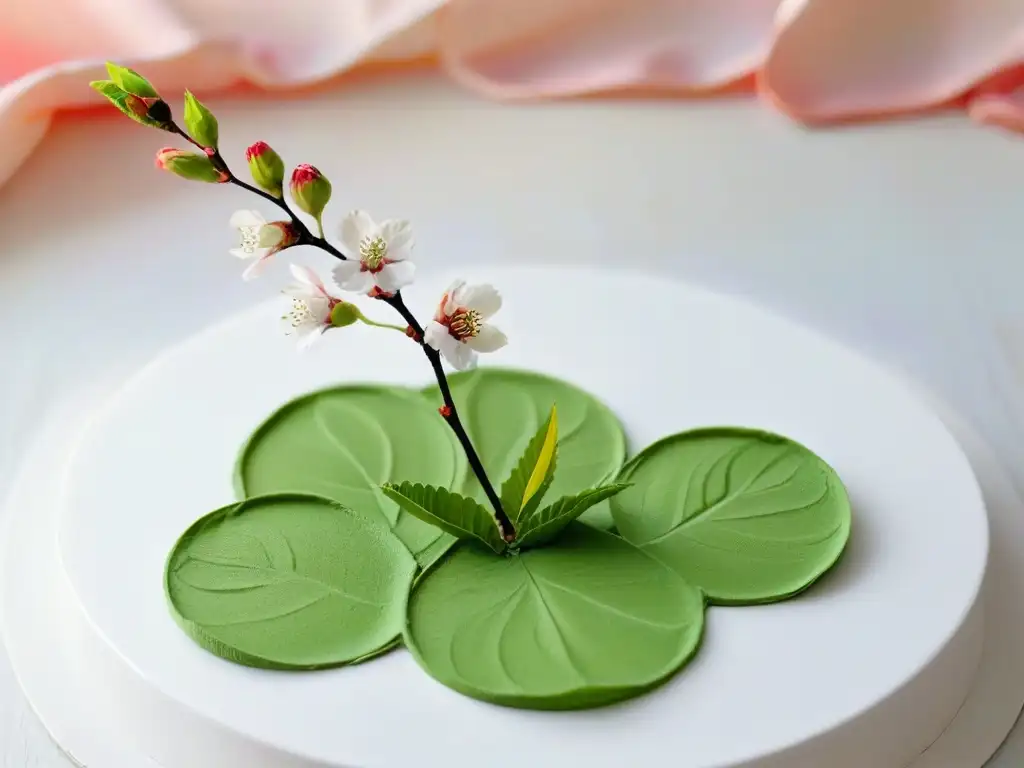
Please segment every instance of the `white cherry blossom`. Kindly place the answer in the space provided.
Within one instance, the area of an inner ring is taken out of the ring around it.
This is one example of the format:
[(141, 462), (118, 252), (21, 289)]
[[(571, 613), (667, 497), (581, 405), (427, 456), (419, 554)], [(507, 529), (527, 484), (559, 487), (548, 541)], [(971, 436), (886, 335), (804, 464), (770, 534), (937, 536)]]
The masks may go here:
[(461, 370), (473, 367), (477, 361), (478, 353), (494, 352), (507, 345), (507, 338), (503, 332), (487, 322), (501, 307), (501, 296), (492, 285), (469, 285), (460, 280), (452, 284), (442, 298), (434, 317), (425, 329), (424, 342), (440, 352), (454, 368)]
[(311, 270), (305, 267), (293, 264), (289, 266), (295, 281), (282, 291), (293, 300), (291, 310), (282, 317), (285, 333), (296, 337), (300, 349), (304, 349), (316, 342), (325, 331), (332, 327), (332, 310), (342, 301), (329, 293), (322, 280)]
[(252, 261), (243, 273), (243, 280), (250, 281), (261, 274), (272, 256), (295, 242), (296, 236), (289, 222), (267, 222), (263, 216), (256, 211), (248, 210), (239, 210), (234, 213), (230, 220), (231, 227), (239, 231), (239, 246), (229, 251), (236, 258)]
[(412, 282), (415, 274), (415, 267), (408, 259), (415, 245), (409, 221), (387, 220), (378, 224), (364, 211), (354, 210), (343, 220), (340, 230), (340, 240), (349, 259), (340, 263), (333, 271), (334, 279), (343, 290), (373, 295), (393, 294)]

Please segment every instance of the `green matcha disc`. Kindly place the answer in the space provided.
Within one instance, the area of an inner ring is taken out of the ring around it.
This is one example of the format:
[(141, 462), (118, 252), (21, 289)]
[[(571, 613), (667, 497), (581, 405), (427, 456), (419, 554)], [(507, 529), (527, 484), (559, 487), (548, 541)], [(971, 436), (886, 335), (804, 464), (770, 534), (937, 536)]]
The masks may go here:
[(416, 391), (387, 386), (349, 385), (314, 392), (291, 401), (272, 415), (258, 428), (243, 449), (236, 467), (236, 488), (240, 498), (278, 492), (308, 493), (331, 498), (363, 514), (380, 514), (415, 556), (427, 564), (450, 545), (454, 538), (404, 512), (379, 491), (382, 483), (407, 481), (447, 487), (462, 479), (466, 463), (464, 453), (447, 424), (428, 400)]
[(622, 539), (579, 523), (572, 523), (555, 545), (500, 558), (471, 546), (459, 545), (420, 579), (410, 596), (405, 642), (423, 668), (444, 685), (470, 696), (497, 704), (534, 709), (583, 709), (633, 697), (660, 684), (683, 666), (697, 650), (702, 634), (704, 607), (700, 591), (686, 583), (677, 573)]
[(712, 428), (680, 433), (656, 442), (632, 459), (621, 471), (619, 481), (633, 484), (610, 501), (618, 531), (623, 537), (659, 559), (704, 591), (711, 603), (744, 604), (778, 601), (803, 591), (837, 562), (849, 538), (852, 511), (843, 485), (831, 467), (802, 445), (775, 434), (740, 428)]
[[(564, 381), (532, 372), (506, 369), (481, 368), (449, 376), (450, 387), (461, 418), (492, 482), (498, 488), (508, 478), (529, 442), (548, 417), (554, 404), (557, 408), (559, 427), (558, 460), (554, 480), (545, 497), (550, 501), (598, 486), (614, 477), (625, 459), (626, 443), (623, 430), (616, 416), (592, 395)], [(612, 521), (608, 502), (603, 502), (584, 513), (580, 520), (596, 527), (611, 528)], [(486, 498), (471, 471), (464, 471), (461, 492), (486, 504)], [(440, 394), (435, 386), (425, 390), (430, 397), (440, 403)]]
[(165, 589), (174, 618), (190, 637), (205, 649), (228, 660), (250, 666), (274, 669), (312, 669), (359, 662), (393, 646), (404, 624), (404, 602), (417, 566), (413, 557), (382, 520), (354, 512), (329, 499), (293, 494), (279, 494), (254, 498), (219, 509), (198, 520), (181, 537), (170, 554), (165, 573)]

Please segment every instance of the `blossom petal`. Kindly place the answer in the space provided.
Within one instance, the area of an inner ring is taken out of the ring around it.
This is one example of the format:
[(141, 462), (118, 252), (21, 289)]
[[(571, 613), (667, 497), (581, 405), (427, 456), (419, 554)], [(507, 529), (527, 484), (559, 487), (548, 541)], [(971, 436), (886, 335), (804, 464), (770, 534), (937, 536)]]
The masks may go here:
[(264, 256), (267, 251), (266, 249), (258, 249), (247, 251), (241, 247), (229, 249), (229, 254), (237, 258), (245, 260), (255, 258), (260, 258)]
[(242, 277), (244, 281), (250, 281), (262, 274), (270, 260), (269, 255), (254, 259), (250, 265), (244, 270)]
[(448, 288), (444, 296), (440, 309), (445, 316), (450, 316), (459, 305), (457, 300), (464, 288), (466, 284), (464, 280), (455, 280)]
[(259, 212), (252, 210), (238, 210), (231, 216), (230, 225), (232, 228), (239, 229), (245, 227), (261, 227), (267, 222)]
[(296, 334), (298, 337), (298, 346), (299, 350), (306, 350), (319, 340), (323, 334), (327, 330), (326, 326), (321, 326), (317, 327), (309, 327), (308, 329)]
[(373, 284), (372, 273), (362, 271), (360, 261), (348, 260), (337, 265), (332, 272), (333, 278), (342, 290), (361, 293), (368, 291)]
[(440, 351), (445, 338), (454, 341), (450, 336), (446, 327), (435, 321), (429, 322), (424, 330), (423, 342), (436, 350)]
[(413, 232), (410, 222), (403, 220), (387, 220), (380, 225), (380, 233), (387, 244), (387, 258), (392, 261), (399, 261), (409, 258), (414, 246)]
[(447, 352), (443, 353), (450, 364), (458, 370), (465, 370), (475, 367), (477, 360), (477, 353), (465, 344), (454, 340), (453, 347)]
[(360, 250), (360, 242), (365, 238), (372, 238), (379, 235), (379, 228), (367, 212), (357, 209), (349, 213), (342, 221), (340, 227), (340, 238), (347, 255), (351, 259), (358, 257)]
[(457, 300), (458, 305), (477, 311), (485, 319), (493, 315), (500, 309), (502, 302), (499, 292), (492, 286), (488, 284), (465, 286)]
[(314, 290), (325, 297), (329, 295), (323, 282), (315, 272), (307, 267), (292, 263), (290, 266), (290, 270), (294, 278), (301, 284)]
[(384, 292), (393, 293), (412, 283), (415, 275), (415, 265), (408, 261), (400, 261), (385, 265), (374, 277), (375, 284)]
[(475, 351), (482, 353), (488, 353), (496, 351), (507, 345), (508, 340), (506, 335), (497, 328), (491, 325), (484, 325), (480, 329), (477, 335), (466, 340), (465, 344)]

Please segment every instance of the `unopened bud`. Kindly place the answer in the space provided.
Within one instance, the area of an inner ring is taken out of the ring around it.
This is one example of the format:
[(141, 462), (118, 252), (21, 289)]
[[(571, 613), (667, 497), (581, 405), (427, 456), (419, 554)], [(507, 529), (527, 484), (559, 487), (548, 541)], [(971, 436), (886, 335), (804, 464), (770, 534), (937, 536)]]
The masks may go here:
[(258, 141), (248, 147), (245, 154), (253, 180), (258, 186), (276, 197), (281, 197), (283, 193), (283, 184), (285, 170), (283, 160), (266, 142)]
[(168, 171), (185, 179), (213, 183), (222, 183), (228, 181), (229, 177), (227, 173), (215, 167), (212, 162), (207, 156), (175, 148), (168, 147), (160, 150), (156, 156), (156, 166), (162, 170)]
[(313, 165), (303, 164), (295, 168), (291, 178), (290, 191), (295, 202), (301, 210), (319, 219), (331, 196), (332, 188), (328, 179), (317, 169)]
[(191, 92), (185, 91), (184, 119), (188, 133), (193, 139), (205, 148), (216, 149), (218, 145), (219, 135), (219, 126), (215, 117)]
[(345, 327), (354, 324), (362, 319), (362, 313), (355, 305), (344, 301), (340, 301), (332, 308), (330, 317), (332, 327)]
[(119, 88), (127, 93), (144, 98), (159, 98), (159, 94), (148, 80), (130, 68), (124, 67), (108, 61), (106, 67), (110, 78)]

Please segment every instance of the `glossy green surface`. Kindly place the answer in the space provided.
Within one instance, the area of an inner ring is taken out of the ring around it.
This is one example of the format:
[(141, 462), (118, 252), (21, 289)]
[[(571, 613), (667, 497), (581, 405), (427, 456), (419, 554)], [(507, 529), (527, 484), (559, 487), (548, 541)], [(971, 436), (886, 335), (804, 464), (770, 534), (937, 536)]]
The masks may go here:
[(405, 642), (424, 669), (443, 684), (470, 696), (501, 705), (540, 709), (578, 709), (604, 705), (637, 695), (658, 685), (679, 669), (697, 651), (702, 635), (704, 608), (701, 594), (670, 569), (622, 539), (574, 522), (553, 546), (501, 557), (462, 544), (419, 580), (410, 597)]
[(176, 622), (202, 647), (233, 662), (261, 668), (308, 669), (333, 666), (365, 660), (393, 646), (403, 626), (403, 604), (417, 566), (412, 556), (382, 520), (373, 519), (323, 498), (288, 494), (257, 497), (225, 507), (200, 519), (183, 534), (170, 554), (165, 573), (165, 590)]
[(634, 485), (611, 499), (613, 514), (620, 535), (671, 566), (691, 583), (702, 588), (711, 602), (730, 604), (770, 602), (791, 596), (808, 587), (838, 560), (850, 535), (851, 511), (846, 491), (833, 469), (805, 447), (775, 434), (739, 428), (714, 428), (681, 433), (654, 443), (629, 462), (618, 478)]

